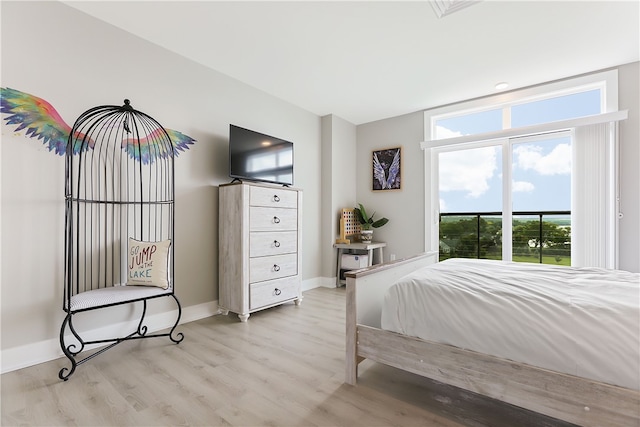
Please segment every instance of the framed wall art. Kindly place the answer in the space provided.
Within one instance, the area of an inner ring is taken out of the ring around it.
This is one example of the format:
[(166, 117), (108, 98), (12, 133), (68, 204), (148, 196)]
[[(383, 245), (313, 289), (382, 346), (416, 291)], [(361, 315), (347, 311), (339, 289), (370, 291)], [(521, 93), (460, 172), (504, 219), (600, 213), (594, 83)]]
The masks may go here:
[(401, 147), (386, 149), (374, 150), (372, 156), (372, 191), (397, 190), (401, 189), (401, 181), (402, 176), (401, 169), (401, 159), (402, 151)]

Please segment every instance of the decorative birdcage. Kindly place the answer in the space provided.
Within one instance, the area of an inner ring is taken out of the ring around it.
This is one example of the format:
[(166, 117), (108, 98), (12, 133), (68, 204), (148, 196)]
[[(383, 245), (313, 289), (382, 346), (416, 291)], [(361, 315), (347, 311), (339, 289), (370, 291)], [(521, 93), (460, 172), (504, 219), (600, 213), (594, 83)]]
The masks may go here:
[[(72, 375), (78, 365), (127, 340), (167, 336), (177, 344), (185, 338), (182, 333), (174, 334), (181, 316), (181, 306), (175, 294), (174, 270), (174, 147), (168, 133), (154, 118), (134, 109), (126, 99), (123, 106), (99, 106), (88, 110), (78, 117), (70, 133), (66, 149), (65, 192), (66, 211), (65, 220), (65, 252), (63, 309), (67, 313), (61, 327), (60, 342), (63, 352), (71, 362), (71, 368), (62, 368), (58, 374), (65, 381)], [(133, 331), (123, 336), (86, 340), (72, 322), (76, 313), (105, 309), (122, 304), (134, 304), (141, 307), (140, 317), (133, 321), (138, 324)], [(168, 333), (148, 334), (145, 318), (148, 301), (160, 297), (171, 297), (177, 305), (177, 321)]]

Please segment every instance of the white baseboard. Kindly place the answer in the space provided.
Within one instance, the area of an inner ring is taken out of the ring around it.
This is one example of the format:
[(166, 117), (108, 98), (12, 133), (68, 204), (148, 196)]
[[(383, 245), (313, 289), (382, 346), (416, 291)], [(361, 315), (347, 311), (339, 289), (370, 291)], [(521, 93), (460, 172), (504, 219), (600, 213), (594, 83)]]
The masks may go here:
[[(60, 347), (59, 337), (8, 349), (0, 351), (1, 372), (5, 373), (57, 359), (64, 356)], [(120, 336), (137, 327), (138, 320), (131, 320), (84, 332), (83, 336), (87, 341), (102, 339), (106, 336)], [(180, 324), (187, 323), (215, 315), (219, 313), (217, 300), (210, 302), (183, 308)], [(148, 316), (145, 322), (149, 334), (172, 327), (176, 319), (177, 309)], [(318, 277), (302, 281), (302, 292), (319, 287), (335, 288), (335, 278), (323, 277)], [(92, 349), (88, 345), (85, 350)], [(92, 348), (99, 347), (95, 344)]]
[[(57, 359), (64, 356), (60, 347), (60, 339), (56, 338), (7, 349), (0, 352), (0, 357), (2, 368), (2, 374), (16, 370)], [(122, 322), (82, 333), (85, 340), (101, 339), (106, 336), (122, 336), (123, 331), (130, 331), (137, 327), (138, 320)], [(219, 313), (217, 300), (210, 302), (183, 308), (180, 324), (187, 323), (214, 315)], [(177, 310), (173, 310), (148, 316), (145, 321), (149, 334), (172, 327), (177, 315)], [(92, 349), (88, 345), (85, 349)]]
[(320, 277), (304, 280), (302, 283), (302, 292), (319, 287), (324, 287), (335, 288), (336, 278)]

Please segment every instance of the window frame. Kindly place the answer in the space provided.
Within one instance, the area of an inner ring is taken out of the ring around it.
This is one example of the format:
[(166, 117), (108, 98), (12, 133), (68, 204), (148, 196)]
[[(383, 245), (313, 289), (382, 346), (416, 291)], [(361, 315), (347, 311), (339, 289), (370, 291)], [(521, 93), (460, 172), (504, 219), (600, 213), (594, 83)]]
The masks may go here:
[(437, 141), (435, 126), (437, 120), (455, 117), (499, 108), (503, 108), (503, 130), (511, 129), (510, 110), (511, 106), (597, 89), (601, 89), (601, 113), (618, 112), (618, 71), (615, 69), (538, 85), (493, 95), (468, 101), (464, 101), (446, 106), (424, 111), (424, 141)]
[[(439, 169), (437, 151), (444, 150), (449, 151), (466, 148), (471, 146), (478, 147), (482, 144), (491, 145), (503, 145), (503, 149), (509, 146), (510, 139), (567, 129), (590, 122), (600, 122), (611, 117), (611, 121), (626, 119), (626, 114), (618, 114), (618, 70), (605, 71), (498, 94), (424, 111), (424, 132), (425, 140), (420, 144), (424, 152), (425, 170), (424, 174), (425, 186), (425, 234), (424, 239), (426, 251), (438, 249), (439, 187)], [(551, 122), (519, 128), (510, 128), (510, 106), (596, 89), (601, 89), (601, 114), (594, 116), (580, 117), (557, 122)], [(437, 120), (498, 108), (503, 108), (503, 130), (484, 134), (470, 135), (445, 139), (435, 139)], [(511, 190), (511, 185), (503, 186), (503, 191)], [(618, 191), (616, 178), (614, 185), (616, 193)], [(505, 158), (510, 156), (503, 156), (503, 162), (507, 161)]]

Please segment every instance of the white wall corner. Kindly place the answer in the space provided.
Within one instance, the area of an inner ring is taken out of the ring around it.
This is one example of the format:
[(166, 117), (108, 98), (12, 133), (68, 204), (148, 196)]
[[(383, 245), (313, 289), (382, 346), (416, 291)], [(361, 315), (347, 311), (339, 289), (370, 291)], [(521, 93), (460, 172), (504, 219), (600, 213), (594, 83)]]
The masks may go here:
[(316, 288), (321, 287), (335, 288), (336, 278), (324, 277), (315, 277), (315, 278), (303, 280), (302, 284), (302, 288), (303, 292)]

